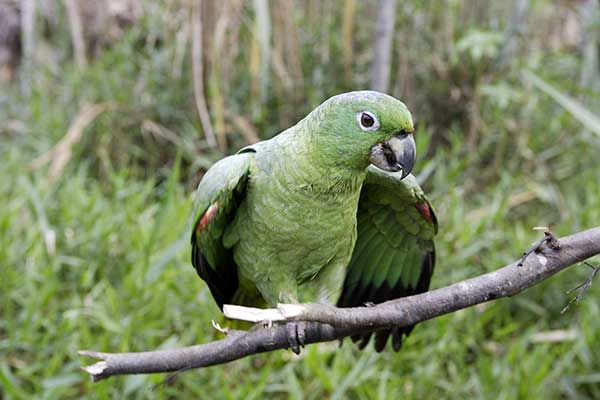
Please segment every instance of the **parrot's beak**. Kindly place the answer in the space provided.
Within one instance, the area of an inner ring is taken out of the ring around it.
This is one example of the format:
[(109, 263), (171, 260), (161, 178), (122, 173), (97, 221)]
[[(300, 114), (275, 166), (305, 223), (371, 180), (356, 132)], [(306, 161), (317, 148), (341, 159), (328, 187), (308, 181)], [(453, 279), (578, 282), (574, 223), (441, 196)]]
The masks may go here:
[(371, 148), (369, 162), (379, 168), (389, 172), (395, 172), (402, 171), (402, 178), (405, 178), (412, 170), (415, 163), (416, 155), (416, 145), (412, 134), (404, 132), (395, 135), (388, 141), (377, 144)]

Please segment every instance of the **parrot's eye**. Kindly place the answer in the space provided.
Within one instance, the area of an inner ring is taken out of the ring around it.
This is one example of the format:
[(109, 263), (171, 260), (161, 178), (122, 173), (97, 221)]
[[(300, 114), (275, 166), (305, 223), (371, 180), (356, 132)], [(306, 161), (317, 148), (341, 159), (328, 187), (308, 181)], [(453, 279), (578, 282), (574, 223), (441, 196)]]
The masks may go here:
[(367, 113), (363, 113), (361, 116), (361, 125), (365, 127), (371, 127), (373, 126), (375, 122), (373, 118), (368, 114)]
[(370, 112), (366, 111), (362, 111), (357, 114), (357, 119), (361, 128), (366, 131), (373, 131), (379, 129), (380, 125), (376, 117)]

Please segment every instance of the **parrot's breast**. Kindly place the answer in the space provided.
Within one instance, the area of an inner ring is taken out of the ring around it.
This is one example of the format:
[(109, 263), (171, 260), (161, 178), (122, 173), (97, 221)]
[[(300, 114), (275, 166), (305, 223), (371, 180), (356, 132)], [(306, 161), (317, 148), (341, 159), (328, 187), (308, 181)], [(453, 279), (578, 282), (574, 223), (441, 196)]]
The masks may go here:
[[(228, 229), (226, 241), (232, 244), (241, 282), (251, 282), (255, 284), (267, 302), (274, 306), (277, 302), (322, 301), (318, 293), (328, 293), (327, 297), (338, 297), (344, 279), (326, 280), (317, 277), (329, 268), (345, 268), (349, 263), (356, 238), (356, 216), (362, 178), (358, 176), (347, 182), (332, 184), (322, 180), (323, 174), (313, 166), (299, 162), (291, 163), (276, 159), (261, 162), (259, 157), (255, 169), (251, 172), (246, 198), (240, 206), (234, 222)], [(338, 298), (326, 298), (330, 302), (335, 302)]]

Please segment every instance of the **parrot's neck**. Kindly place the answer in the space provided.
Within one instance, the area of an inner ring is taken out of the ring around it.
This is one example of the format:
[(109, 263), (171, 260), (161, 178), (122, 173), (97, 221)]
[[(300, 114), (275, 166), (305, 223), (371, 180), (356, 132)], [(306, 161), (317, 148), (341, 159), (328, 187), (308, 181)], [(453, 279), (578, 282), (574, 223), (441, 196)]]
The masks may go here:
[(337, 161), (334, 155), (321, 153), (320, 149), (314, 149), (314, 144), (306, 137), (297, 137), (293, 138), (296, 143), (292, 145), (287, 144), (283, 146), (286, 161), (284, 165), (288, 170), (286, 174), (293, 186), (299, 187), (320, 195), (331, 195), (335, 197), (342, 195), (359, 195), (366, 173), (366, 167), (362, 169), (347, 166)]
[(346, 194), (357, 194), (360, 192), (366, 173), (360, 173), (346, 174), (345, 171), (339, 171), (333, 172), (327, 169), (318, 171), (321, 175), (313, 180), (311, 183), (312, 190), (317, 193), (328, 194), (335, 196)]

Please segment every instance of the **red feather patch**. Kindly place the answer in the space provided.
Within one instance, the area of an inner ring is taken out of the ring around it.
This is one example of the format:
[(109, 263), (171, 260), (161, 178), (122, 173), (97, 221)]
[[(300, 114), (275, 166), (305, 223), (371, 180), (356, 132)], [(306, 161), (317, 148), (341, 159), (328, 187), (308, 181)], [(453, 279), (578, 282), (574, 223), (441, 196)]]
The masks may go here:
[(196, 234), (199, 235), (210, 222), (216, 217), (218, 210), (218, 203), (216, 202), (212, 204), (211, 204), (207, 210), (202, 216), (199, 221), (196, 227)]
[(428, 203), (427, 202), (423, 202), (415, 205), (415, 207), (420, 214), (430, 223), (433, 223), (432, 213)]

